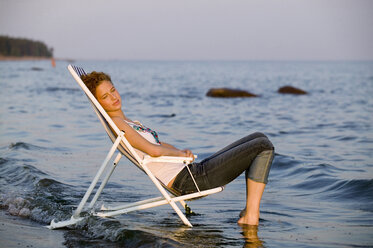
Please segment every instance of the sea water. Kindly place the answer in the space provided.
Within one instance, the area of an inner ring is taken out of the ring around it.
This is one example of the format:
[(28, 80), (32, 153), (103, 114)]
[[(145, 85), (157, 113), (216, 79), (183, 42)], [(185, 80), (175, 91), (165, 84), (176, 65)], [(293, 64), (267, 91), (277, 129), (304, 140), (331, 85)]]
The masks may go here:
[[(228, 185), (223, 192), (190, 202), (190, 206), (196, 214), (188, 217), (194, 228), (185, 227), (170, 207), (165, 206), (139, 211), (108, 219), (89, 217), (74, 227), (65, 230), (65, 245), (75, 247), (136, 247), (140, 246), (193, 247), (373, 247), (373, 62), (304, 62), (184, 61), (75, 61), (75, 65), (82, 66), (87, 71), (103, 71), (109, 74), (123, 99), (123, 109), (127, 116), (158, 131), (160, 139), (179, 148), (189, 148), (202, 159), (241, 137), (257, 131), (265, 133), (275, 146), (276, 154), (261, 204), (260, 224), (257, 229), (239, 227), (236, 222), (245, 202), (244, 174)], [(32, 220), (36, 225), (47, 224), (53, 219), (64, 220), (70, 217), (93, 178), (110, 147), (111, 143), (86, 98), (67, 70), (67, 62), (59, 61), (54, 69), (48, 61), (0, 62), (0, 206), (4, 212)], [(103, 203), (131, 202), (160, 195), (150, 180), (129, 162), (123, 158), (95, 207)], [(256, 98), (212, 98), (205, 96), (208, 89), (224, 87), (246, 90), (261, 96)], [(291, 85), (307, 91), (308, 95), (284, 95), (276, 92), (283, 85)]]

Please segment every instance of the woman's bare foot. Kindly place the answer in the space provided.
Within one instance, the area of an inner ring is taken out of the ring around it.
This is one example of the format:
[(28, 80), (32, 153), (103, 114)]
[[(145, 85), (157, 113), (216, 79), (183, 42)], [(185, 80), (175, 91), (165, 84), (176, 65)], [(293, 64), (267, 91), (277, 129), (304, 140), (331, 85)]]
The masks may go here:
[(245, 208), (240, 213), (240, 217), (237, 223), (241, 225), (250, 225), (257, 226), (259, 223), (259, 214), (256, 214), (252, 215), (247, 213)]
[(257, 226), (259, 224), (259, 220), (256, 218), (250, 218), (246, 216), (242, 217), (237, 221), (238, 224), (243, 225), (248, 225)]

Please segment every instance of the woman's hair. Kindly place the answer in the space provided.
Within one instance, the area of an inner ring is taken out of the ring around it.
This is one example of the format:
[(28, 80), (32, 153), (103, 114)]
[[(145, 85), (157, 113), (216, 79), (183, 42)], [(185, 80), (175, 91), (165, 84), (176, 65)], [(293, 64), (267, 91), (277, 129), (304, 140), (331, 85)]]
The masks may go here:
[(96, 89), (100, 84), (103, 81), (108, 81), (112, 82), (110, 76), (102, 72), (98, 72), (94, 71), (86, 75), (82, 75), (81, 78), (84, 83), (94, 96), (96, 96)]

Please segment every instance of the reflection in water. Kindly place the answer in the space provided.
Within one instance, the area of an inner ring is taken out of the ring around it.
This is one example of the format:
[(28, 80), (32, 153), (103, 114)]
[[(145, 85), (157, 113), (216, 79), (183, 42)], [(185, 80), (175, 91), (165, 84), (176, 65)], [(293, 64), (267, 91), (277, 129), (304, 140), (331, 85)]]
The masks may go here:
[(240, 225), (240, 226), (242, 229), (242, 235), (244, 236), (245, 242), (244, 247), (247, 248), (251, 248), (264, 247), (263, 244), (263, 243), (259, 238), (257, 233), (258, 231), (258, 226), (248, 225)]

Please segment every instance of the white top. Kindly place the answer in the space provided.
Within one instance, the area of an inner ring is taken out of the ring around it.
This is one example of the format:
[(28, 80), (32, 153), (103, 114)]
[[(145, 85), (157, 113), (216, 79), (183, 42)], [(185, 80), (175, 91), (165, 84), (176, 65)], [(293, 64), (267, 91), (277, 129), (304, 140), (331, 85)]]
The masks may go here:
[(159, 145), (160, 143), (158, 139), (158, 137), (157, 133), (149, 128), (146, 127), (140, 124), (135, 123), (127, 121), (126, 122), (133, 128), (143, 137), (150, 142), (154, 144), (155, 144)]
[[(152, 162), (147, 164), (147, 166), (157, 179), (167, 186), (170, 181), (185, 167), (184, 163), (156, 162)], [(160, 145), (160, 143), (158, 139), (158, 136), (156, 132), (144, 126), (131, 122), (125, 121), (133, 128), (143, 137), (150, 142), (154, 144)], [(136, 150), (139, 152), (141, 151)]]

